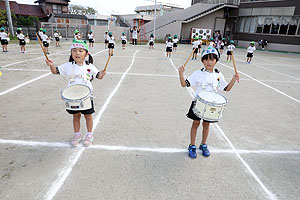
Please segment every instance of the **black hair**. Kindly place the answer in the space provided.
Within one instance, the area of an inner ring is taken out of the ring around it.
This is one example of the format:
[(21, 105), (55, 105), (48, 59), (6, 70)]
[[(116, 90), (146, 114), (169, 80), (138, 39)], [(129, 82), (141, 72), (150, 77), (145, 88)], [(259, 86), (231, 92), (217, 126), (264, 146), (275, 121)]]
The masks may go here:
[[(93, 64), (93, 59), (91, 55), (92, 54), (87, 54), (89, 55), (88, 60), (89, 61), (85, 61), (87, 65), (89, 64)], [(71, 53), (69, 60), (69, 62), (75, 62), (75, 61), (72, 56), (72, 55)], [(87, 49), (86, 51), (85, 49), (86, 53), (88, 53)]]
[(201, 58), (202, 63), (204, 59), (205, 60), (211, 59), (209, 60), (211, 60), (215, 59), (217, 63), (219, 59), (219, 57), (215, 54), (214, 54), (210, 53), (212, 54), (207, 54)]
[(172, 42), (172, 41), (171, 37), (170, 40), (168, 37), (168, 42)]
[(17, 30), (17, 34), (20, 34), (21, 32), (21, 30)]

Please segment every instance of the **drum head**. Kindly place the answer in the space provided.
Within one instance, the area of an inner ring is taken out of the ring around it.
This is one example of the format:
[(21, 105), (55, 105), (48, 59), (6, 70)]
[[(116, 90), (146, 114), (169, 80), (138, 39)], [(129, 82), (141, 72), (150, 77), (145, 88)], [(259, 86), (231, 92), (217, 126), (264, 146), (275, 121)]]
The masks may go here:
[(66, 98), (64, 99), (76, 100), (80, 100), (86, 98), (91, 93), (89, 87), (84, 85), (73, 85), (66, 88), (62, 91), (62, 97)]
[(223, 96), (217, 93), (212, 92), (208, 92), (204, 91), (198, 93), (198, 97), (199, 97), (205, 101), (208, 102), (219, 104), (226, 104), (227, 102), (226, 98)]

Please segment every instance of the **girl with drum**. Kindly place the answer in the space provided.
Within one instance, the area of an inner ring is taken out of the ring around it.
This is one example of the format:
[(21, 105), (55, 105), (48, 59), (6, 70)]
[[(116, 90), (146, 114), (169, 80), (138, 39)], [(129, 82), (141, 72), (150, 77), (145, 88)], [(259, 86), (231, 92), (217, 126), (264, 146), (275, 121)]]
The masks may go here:
[(122, 49), (125, 50), (126, 42), (127, 44), (127, 39), (124, 32), (123, 31), (121, 37), (122, 45)]
[[(201, 53), (201, 60), (205, 67), (200, 70), (195, 71), (189, 78), (185, 79), (183, 74), (185, 70), (184, 66), (179, 68), (179, 74), (180, 82), (182, 87), (187, 87), (194, 86), (198, 88), (195, 93), (196, 95), (190, 107), (187, 117), (193, 120), (190, 135), (191, 142), (188, 148), (189, 153), (189, 157), (193, 158), (197, 158), (195, 142), (197, 133), (198, 126), (199, 128), (201, 118), (197, 116), (194, 112), (194, 108), (196, 103), (196, 99), (197, 95), (203, 93), (210, 94), (214, 93), (218, 90), (230, 91), (236, 81), (240, 78), (239, 74), (235, 74), (232, 79), (229, 83), (226, 82), (224, 77), (221, 72), (214, 68), (219, 58), (219, 53), (215, 48), (209, 47)], [(202, 133), (202, 140), (199, 148), (202, 152), (202, 156), (208, 157), (210, 154), (206, 144), (209, 132), (210, 123), (217, 122), (217, 120), (213, 121), (206, 121), (203, 116), (203, 120), (202, 124), (203, 128)]]
[[(74, 39), (71, 48), (71, 55), (68, 62), (57, 67), (56, 68), (52, 60), (46, 60), (46, 64), (50, 67), (51, 72), (54, 74), (59, 74), (65, 76), (69, 78), (68, 87), (77, 86), (82, 85), (89, 88), (92, 93), (93, 88), (91, 82), (94, 77), (98, 79), (103, 79), (106, 73), (105, 71), (99, 71), (93, 64), (93, 60), (92, 56), (88, 53), (88, 46), (85, 41), (77, 40)], [(72, 108), (66, 109), (68, 113), (73, 115), (73, 121), (74, 135), (71, 143), (73, 146), (77, 146), (81, 143), (80, 123), (81, 113), (85, 117), (87, 129), (87, 133), (84, 138), (83, 145), (88, 146), (92, 143), (93, 139), (92, 131), (93, 129), (93, 120), (92, 115), (95, 111), (94, 110), (93, 102), (94, 101), (90, 100), (90, 108), (83, 110), (72, 110)], [(88, 61), (84, 60), (88, 57)]]

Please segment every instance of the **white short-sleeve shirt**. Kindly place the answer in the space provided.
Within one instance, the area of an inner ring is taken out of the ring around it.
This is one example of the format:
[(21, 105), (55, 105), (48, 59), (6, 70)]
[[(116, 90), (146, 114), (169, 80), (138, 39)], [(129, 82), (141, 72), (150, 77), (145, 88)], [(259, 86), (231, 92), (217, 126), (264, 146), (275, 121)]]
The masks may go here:
[(227, 51), (232, 51), (236, 48), (235, 47), (233, 44), (230, 44), (229, 46), (228, 44)]
[(2, 40), (7, 40), (7, 34), (4, 32), (0, 32), (1, 41)]
[(186, 79), (187, 87), (192, 86), (196, 87), (197, 88), (195, 93), (196, 95), (200, 92), (203, 91), (207, 91), (212, 92), (214, 91), (213, 86), (215, 81), (216, 89), (219, 90), (224, 90), (224, 89), (228, 84), (225, 79), (222, 73), (215, 69), (214, 68), (214, 72), (209, 72), (205, 70), (205, 68), (202, 69), (194, 72), (193, 72), (191, 76)]
[(178, 38), (174, 38), (176, 39), (173, 39), (173, 41), (176, 45), (178, 42)]
[(17, 38), (20, 40), (24, 40), (25, 36), (21, 33), (17, 35)]
[(121, 40), (125, 40), (126, 42), (126, 36), (125, 35), (123, 36), (122, 34), (121, 39)]
[(138, 31), (137, 30), (133, 30), (132, 34), (132, 38), (135, 39), (137, 39), (138, 35)]
[(192, 43), (193, 47), (192, 45), (193, 48), (198, 48), (198, 45), (200, 45), (200, 43), (197, 39), (196, 41), (193, 41)]
[(88, 34), (88, 38), (91, 39), (95, 38), (94, 37), (94, 35), (92, 34)]
[(166, 47), (172, 47), (173, 45), (173, 43), (172, 42), (168, 42), (167, 40), (166, 45)]
[(42, 41), (45, 42), (48, 40), (48, 36), (45, 34), (43, 34), (42, 37)]
[(59, 37), (59, 33), (55, 32), (54, 35), (54, 37)]
[(247, 53), (253, 53), (256, 49), (256, 47), (254, 46), (249, 46), (247, 49)]
[(86, 65), (85, 62), (83, 66), (78, 66), (80, 65), (75, 64), (75, 62), (68, 62), (57, 67), (60, 75), (65, 76), (69, 78), (68, 86), (73, 85), (82, 84), (87, 85), (93, 92), (93, 88), (90, 80), (92, 79), (92, 75), (95, 78), (99, 71), (93, 64)]
[(113, 36), (109, 37), (111, 36), (108, 37), (108, 42), (114, 44), (115, 44), (114, 40), (115, 40)]

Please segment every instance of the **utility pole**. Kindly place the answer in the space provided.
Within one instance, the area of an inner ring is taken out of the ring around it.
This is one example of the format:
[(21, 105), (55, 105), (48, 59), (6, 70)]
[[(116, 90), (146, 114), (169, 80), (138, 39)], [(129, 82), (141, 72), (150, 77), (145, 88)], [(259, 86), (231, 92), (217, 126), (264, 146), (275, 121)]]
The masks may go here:
[(5, 0), (6, 10), (8, 22), (9, 28), (10, 31), (9, 31), (12, 36), (14, 36), (13, 25), (11, 15), (10, 9), (9, 0)]
[(156, 39), (155, 31), (156, 27), (156, 10), (157, 0), (155, 0), (154, 14), (154, 30), (153, 31), (154, 39)]

